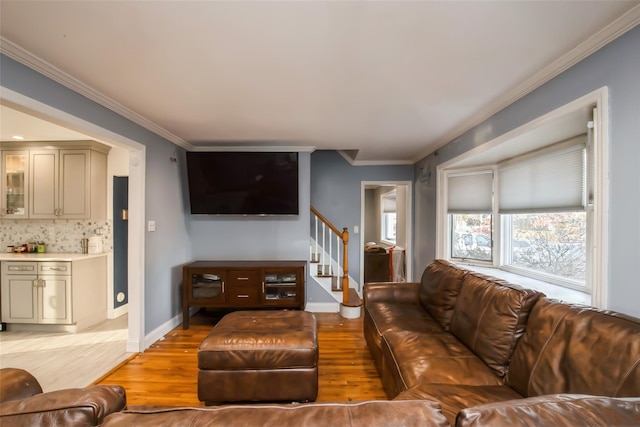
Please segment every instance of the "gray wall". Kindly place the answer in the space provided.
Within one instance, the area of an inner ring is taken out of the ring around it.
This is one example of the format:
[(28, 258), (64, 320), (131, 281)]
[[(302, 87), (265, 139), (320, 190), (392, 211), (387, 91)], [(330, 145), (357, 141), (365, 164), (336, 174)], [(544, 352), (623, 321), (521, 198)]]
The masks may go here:
[[(0, 84), (4, 87), (128, 138), (146, 146), (146, 186), (145, 205), (147, 220), (154, 219), (157, 225), (157, 231), (145, 234), (145, 334), (157, 328), (181, 312), (180, 284), (181, 280), (180, 265), (191, 260), (191, 244), (187, 230), (187, 216), (184, 209), (182, 183), (185, 177), (183, 150), (168, 141), (94, 102), (3, 55), (0, 58)], [(180, 162), (174, 163), (169, 161), (175, 150), (178, 154)]]
[(353, 225), (361, 226), (361, 181), (413, 181), (413, 165), (367, 166), (353, 166), (349, 163), (336, 151), (320, 150), (311, 154), (311, 204), (324, 216), (338, 228), (348, 227), (350, 232), (349, 253), (349, 275), (359, 283), (363, 283), (360, 277), (360, 253), (362, 249), (360, 242), (360, 234), (353, 234)]
[(640, 317), (640, 285), (637, 270), (640, 263), (640, 170), (638, 166), (640, 159), (640, 26), (632, 30), (534, 91), (420, 161), (415, 166), (416, 183), (415, 190), (415, 231), (417, 238), (415, 244), (415, 271), (420, 273), (435, 256), (436, 214), (435, 172), (436, 166), (541, 116), (576, 99), (604, 86), (609, 88), (610, 149), (609, 252), (608, 260), (609, 272), (609, 308)]

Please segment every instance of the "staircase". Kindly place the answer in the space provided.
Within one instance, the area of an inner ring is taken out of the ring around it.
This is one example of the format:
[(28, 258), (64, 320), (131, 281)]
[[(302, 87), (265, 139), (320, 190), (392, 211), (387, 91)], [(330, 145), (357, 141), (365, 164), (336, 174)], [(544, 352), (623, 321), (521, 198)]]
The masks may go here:
[(348, 251), (349, 233), (346, 227), (341, 231), (330, 222), (311, 205), (312, 218), (314, 222), (310, 245), (311, 275), (336, 302), (336, 308), (344, 318), (360, 318), (362, 301), (357, 291), (358, 285), (348, 274)]

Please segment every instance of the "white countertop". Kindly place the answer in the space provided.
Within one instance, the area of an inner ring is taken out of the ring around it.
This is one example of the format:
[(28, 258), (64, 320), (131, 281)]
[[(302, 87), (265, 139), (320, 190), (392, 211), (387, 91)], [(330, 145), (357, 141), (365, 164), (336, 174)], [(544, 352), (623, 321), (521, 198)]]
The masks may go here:
[(75, 261), (98, 257), (106, 256), (107, 253), (90, 254), (74, 253), (0, 253), (0, 261)]

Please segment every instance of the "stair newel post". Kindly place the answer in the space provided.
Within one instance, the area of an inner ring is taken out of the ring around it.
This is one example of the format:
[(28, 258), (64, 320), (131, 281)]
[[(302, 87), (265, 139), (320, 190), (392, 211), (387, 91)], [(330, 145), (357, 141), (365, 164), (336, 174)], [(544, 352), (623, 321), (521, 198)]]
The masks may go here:
[(349, 235), (348, 228), (344, 227), (342, 232), (343, 250), (343, 273), (342, 280), (343, 300), (343, 304), (347, 304), (349, 300), (349, 290), (348, 267), (348, 247)]

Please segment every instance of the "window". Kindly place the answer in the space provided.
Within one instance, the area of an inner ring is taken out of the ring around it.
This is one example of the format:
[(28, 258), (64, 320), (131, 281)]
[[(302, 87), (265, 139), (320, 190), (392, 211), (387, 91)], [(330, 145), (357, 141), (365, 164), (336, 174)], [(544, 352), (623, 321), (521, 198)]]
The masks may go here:
[[(498, 276), (544, 292), (552, 297), (607, 309), (608, 269), (608, 150), (608, 89), (603, 87), (450, 160), (438, 165), (436, 256), (464, 262), (481, 272)], [(491, 261), (483, 258), (476, 236), (487, 232), (469, 227), (469, 218), (475, 223), (486, 223), (491, 232)], [(470, 173), (479, 173), (482, 168), (495, 172), (491, 178), (493, 193), (489, 195), (488, 187), (481, 177), (465, 178)], [(491, 207), (459, 204), (464, 199), (487, 202), (491, 199)], [(460, 235), (477, 233), (473, 236)]]
[(488, 214), (450, 214), (451, 226), (451, 258), (456, 258), (465, 260), (492, 261), (492, 215)]
[(395, 244), (396, 240), (396, 191), (392, 189), (392, 191), (382, 194), (380, 198), (382, 211), (381, 216), (381, 240), (385, 242)]
[(505, 259), (504, 264), (515, 269), (521, 269), (547, 276), (547, 280), (579, 289), (584, 289), (586, 277), (586, 244), (587, 216), (585, 212), (562, 212), (560, 213), (523, 214), (508, 215), (503, 221), (505, 231)]
[(447, 210), (449, 218), (450, 240), (450, 251), (449, 256), (454, 259), (491, 262), (493, 258), (492, 232), (493, 228), (492, 202), (493, 184), (493, 170), (484, 169), (480, 170), (456, 171), (447, 175)]
[[(525, 154), (491, 166), (491, 168), (446, 171), (449, 256), (453, 260), (494, 266), (579, 290), (586, 290), (588, 214), (587, 207), (587, 135), (581, 135), (534, 152)], [(497, 246), (493, 235), (500, 236)], [(498, 198), (493, 198), (494, 188)]]

